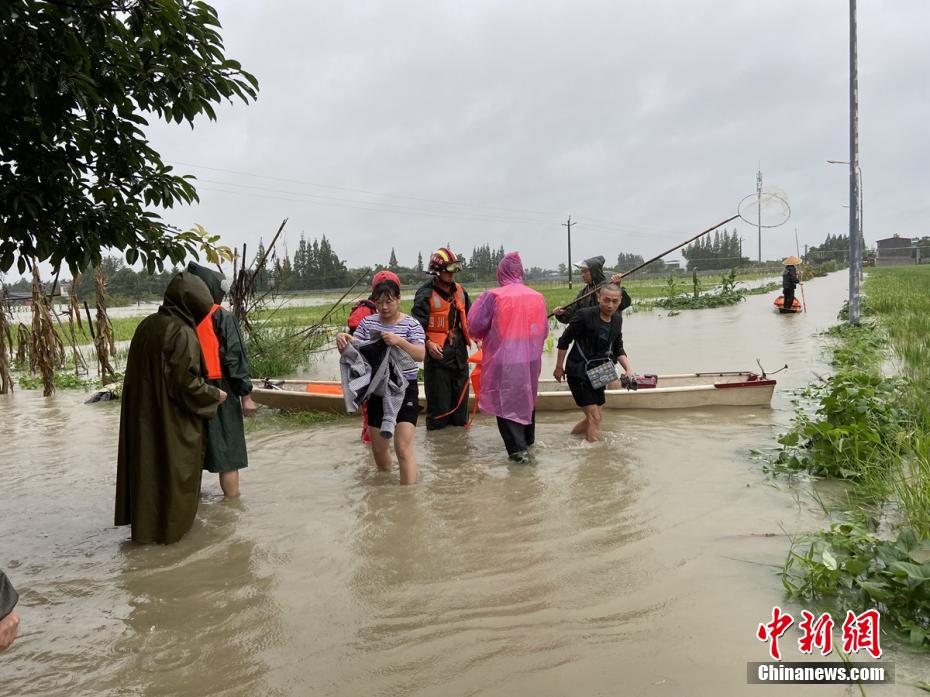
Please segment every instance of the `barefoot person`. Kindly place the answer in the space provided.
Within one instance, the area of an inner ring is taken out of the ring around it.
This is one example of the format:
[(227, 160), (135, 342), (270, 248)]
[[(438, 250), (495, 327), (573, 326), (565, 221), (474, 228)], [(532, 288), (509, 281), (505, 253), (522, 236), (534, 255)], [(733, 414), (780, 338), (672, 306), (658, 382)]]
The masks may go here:
[[(617, 311), (621, 302), (621, 289), (613, 283), (602, 286), (597, 294), (598, 306), (577, 310), (559, 340), (556, 366), (552, 376), (559, 382), (567, 375), (569, 387), (577, 405), (582, 408), (585, 418), (573, 427), (571, 434), (584, 436), (588, 442), (597, 441), (605, 397), (606, 385), (593, 386), (587, 370), (599, 364), (619, 362), (627, 376), (634, 375), (623, 347), (621, 313)], [(568, 362), (566, 367), (566, 354), (568, 354)]]
[[(403, 376), (407, 385), (401, 385), (402, 393), (398, 395), (399, 407), (395, 414), (388, 398), (372, 394), (367, 400), (367, 420), (372, 451), (378, 469), (388, 471), (393, 468), (389, 442), (394, 441), (394, 450), (398, 458), (401, 484), (416, 484), (417, 468), (414, 450), (414, 438), (419, 410), (419, 401), (417, 379), (418, 363), (425, 359), (425, 333), (418, 320), (400, 312), (400, 286), (392, 280), (384, 280), (373, 289), (372, 296), (379, 312), (362, 319), (353, 336), (346, 333), (337, 333), (336, 342), (340, 354), (345, 354), (352, 343), (352, 349), (380, 339), (388, 347), (397, 347), (409, 360), (404, 361)], [(385, 427), (385, 420), (393, 424), (393, 436)], [(389, 360), (386, 355), (381, 360)]]
[[(363, 318), (378, 312), (372, 294), (368, 298), (360, 301), (354, 305), (347, 321), (348, 333), (353, 336)], [(371, 284), (372, 293), (377, 286), (384, 280), (393, 280), (400, 288), (400, 281), (398, 276), (389, 270), (380, 270), (374, 274)], [(362, 424), (361, 439), (366, 445), (371, 443), (367, 425), (367, 403), (363, 403), (361, 411)]]
[(240, 496), (239, 470), (248, 466), (243, 417), (255, 415), (256, 407), (251, 396), (252, 388), (249, 365), (238, 322), (233, 314), (220, 306), (225, 294), (225, 280), (219, 273), (190, 261), (187, 269), (206, 283), (213, 297), (213, 305), (209, 313), (197, 326), (197, 333), (207, 369), (207, 382), (233, 396), (219, 407), (216, 417), (208, 422), (208, 430), (204, 469), (219, 476), (219, 482), (224, 495), (229, 498)]

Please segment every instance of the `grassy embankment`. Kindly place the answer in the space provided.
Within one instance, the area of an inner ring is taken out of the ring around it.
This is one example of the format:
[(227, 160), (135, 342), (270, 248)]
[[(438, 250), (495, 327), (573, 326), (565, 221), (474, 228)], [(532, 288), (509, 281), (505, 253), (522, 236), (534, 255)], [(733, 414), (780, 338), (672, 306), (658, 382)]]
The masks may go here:
[(846, 481), (847, 486), (840, 502), (822, 506), (831, 523), (827, 529), (794, 538), (781, 575), (788, 595), (841, 613), (875, 607), (882, 612), (882, 628), (897, 639), (915, 646), (930, 648), (930, 405), (926, 402), (930, 387), (930, 266), (871, 270), (864, 285), (867, 296), (861, 326), (838, 325), (831, 330), (833, 375), (803, 391), (793, 427), (779, 438), (782, 450), (769, 463), (770, 472), (785, 475), (807, 474)]

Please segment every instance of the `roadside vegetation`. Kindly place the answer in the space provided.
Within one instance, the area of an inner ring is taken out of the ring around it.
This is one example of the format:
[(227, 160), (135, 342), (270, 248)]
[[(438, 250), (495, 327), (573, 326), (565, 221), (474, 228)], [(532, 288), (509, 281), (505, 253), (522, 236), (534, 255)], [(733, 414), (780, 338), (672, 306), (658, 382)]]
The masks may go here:
[(847, 482), (842, 502), (823, 509), (832, 521), (827, 529), (794, 538), (780, 576), (789, 596), (842, 612), (874, 607), (882, 612), (885, 631), (912, 645), (930, 649), (930, 408), (925, 397), (930, 390), (930, 353), (926, 344), (930, 331), (930, 266), (871, 270), (865, 283), (868, 313), (860, 326), (839, 325), (828, 331), (834, 373), (800, 393), (793, 427), (779, 437), (780, 450), (766, 465), (775, 476), (816, 476)]

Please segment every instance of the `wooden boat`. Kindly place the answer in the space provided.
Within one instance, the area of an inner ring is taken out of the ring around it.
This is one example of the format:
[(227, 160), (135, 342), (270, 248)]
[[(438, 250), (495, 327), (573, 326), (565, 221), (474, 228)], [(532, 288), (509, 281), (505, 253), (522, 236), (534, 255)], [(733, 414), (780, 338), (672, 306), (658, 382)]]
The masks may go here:
[(796, 313), (802, 311), (802, 305), (796, 296), (793, 300), (791, 308), (784, 308), (784, 295), (779, 295), (774, 302), (774, 305), (780, 313)]
[[(606, 409), (666, 409), (717, 406), (768, 406), (777, 381), (755, 373), (734, 371), (647, 376), (655, 377), (654, 386), (647, 386), (646, 381), (636, 390), (606, 390)], [(347, 413), (340, 383), (331, 381), (273, 380), (256, 380), (252, 395), (255, 402), (274, 408), (297, 411), (323, 411)], [(566, 384), (550, 379), (540, 381), (538, 394), (537, 411), (557, 411), (578, 409)], [(422, 384), (420, 390), (420, 404), (425, 408), (425, 396)]]

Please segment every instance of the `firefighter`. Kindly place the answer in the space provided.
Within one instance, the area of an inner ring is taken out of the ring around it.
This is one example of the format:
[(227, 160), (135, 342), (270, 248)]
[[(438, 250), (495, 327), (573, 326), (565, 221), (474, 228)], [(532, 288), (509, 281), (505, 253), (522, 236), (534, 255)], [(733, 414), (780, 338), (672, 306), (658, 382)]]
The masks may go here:
[(428, 267), (432, 279), (419, 288), (415, 296), (411, 315), (421, 323), (426, 333), (426, 357), (424, 365), (424, 378), (427, 403), (427, 430), (439, 430), (449, 425), (466, 426), (468, 419), (468, 350), (471, 344), (466, 317), (471, 304), (467, 291), (455, 281), (455, 275), (461, 268), (461, 261), (450, 249), (443, 247), (431, 255)]

